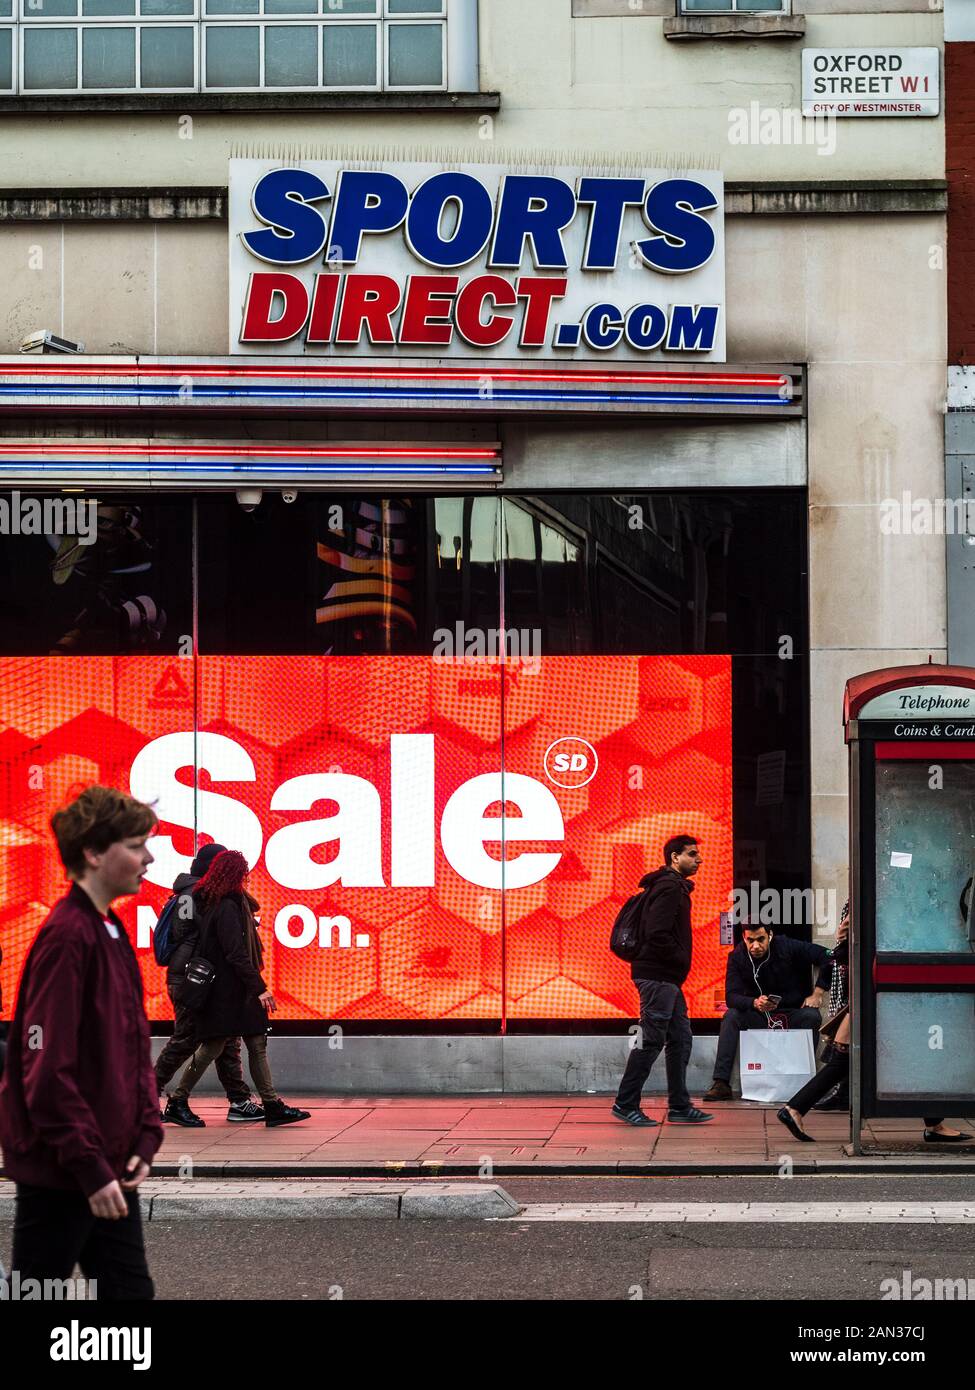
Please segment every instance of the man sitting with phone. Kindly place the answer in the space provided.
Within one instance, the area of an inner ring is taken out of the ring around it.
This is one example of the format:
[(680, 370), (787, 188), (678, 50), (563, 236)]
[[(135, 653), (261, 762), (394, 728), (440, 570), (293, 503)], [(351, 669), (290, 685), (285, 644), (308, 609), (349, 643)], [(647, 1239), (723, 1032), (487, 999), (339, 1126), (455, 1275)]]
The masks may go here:
[[(725, 999), (728, 1007), (721, 1023), (713, 1081), (703, 1100), (710, 1102), (733, 1099), (730, 1081), (741, 1029), (770, 1027), (779, 1019), (790, 1029), (813, 1030), (815, 1047), (822, 1020), (820, 1009), (828, 988), (828, 972), (823, 970), (830, 953), (825, 947), (777, 935), (770, 928), (745, 921), (742, 928), (742, 939), (727, 959)], [(810, 992), (811, 966), (820, 968), (816, 986)]]

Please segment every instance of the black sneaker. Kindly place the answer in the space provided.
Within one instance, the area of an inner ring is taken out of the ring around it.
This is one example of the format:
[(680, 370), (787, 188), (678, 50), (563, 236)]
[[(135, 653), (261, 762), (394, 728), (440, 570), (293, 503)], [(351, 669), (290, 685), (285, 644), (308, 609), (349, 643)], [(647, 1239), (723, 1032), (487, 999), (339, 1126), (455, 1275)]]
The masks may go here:
[(647, 1127), (656, 1126), (659, 1122), (645, 1114), (641, 1109), (624, 1110), (614, 1103), (611, 1112), (615, 1117), (632, 1126)]
[(188, 1101), (182, 1099), (178, 1100), (170, 1097), (163, 1115), (164, 1122), (173, 1123), (186, 1127), (205, 1127), (205, 1121), (191, 1110)]
[(709, 1122), (715, 1117), (711, 1114), (704, 1112), (694, 1106), (690, 1106), (685, 1110), (668, 1110), (667, 1118), (669, 1123), (690, 1124), (695, 1124)]
[(228, 1121), (237, 1122), (257, 1121), (265, 1119), (265, 1112), (263, 1108), (249, 1098), (245, 1101), (232, 1102), (229, 1107), (227, 1117)]
[(264, 1106), (266, 1127), (276, 1127), (306, 1120), (311, 1117), (309, 1111), (290, 1106), (280, 1100)]

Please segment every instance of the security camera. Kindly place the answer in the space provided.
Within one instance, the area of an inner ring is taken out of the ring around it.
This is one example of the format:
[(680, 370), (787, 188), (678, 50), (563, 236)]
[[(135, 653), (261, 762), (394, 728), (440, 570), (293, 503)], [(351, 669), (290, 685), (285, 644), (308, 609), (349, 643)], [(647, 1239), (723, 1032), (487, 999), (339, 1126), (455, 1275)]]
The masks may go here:
[(296, 502), (298, 495), (297, 490), (291, 489), (286, 489), (281, 492), (282, 501), (287, 504), (292, 504)]
[(85, 345), (82, 341), (71, 340), (46, 330), (40, 330), (25, 337), (22, 341), (19, 351), (23, 354), (44, 354), (51, 353), (82, 354), (85, 350)]
[(236, 491), (236, 499), (239, 506), (246, 512), (252, 512), (260, 505), (263, 495), (262, 489), (251, 489), (249, 488)]

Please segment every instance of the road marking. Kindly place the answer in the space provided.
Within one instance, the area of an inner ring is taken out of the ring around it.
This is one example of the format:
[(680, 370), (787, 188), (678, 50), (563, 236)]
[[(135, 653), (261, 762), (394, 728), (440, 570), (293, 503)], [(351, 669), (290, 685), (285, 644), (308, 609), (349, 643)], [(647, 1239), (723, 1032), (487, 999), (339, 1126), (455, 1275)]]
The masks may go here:
[(519, 1222), (753, 1223), (866, 1224), (975, 1224), (975, 1203), (920, 1203), (898, 1202), (874, 1203), (785, 1202), (779, 1203), (666, 1203), (630, 1202), (626, 1203), (574, 1203), (526, 1204), (519, 1215), (510, 1219)]

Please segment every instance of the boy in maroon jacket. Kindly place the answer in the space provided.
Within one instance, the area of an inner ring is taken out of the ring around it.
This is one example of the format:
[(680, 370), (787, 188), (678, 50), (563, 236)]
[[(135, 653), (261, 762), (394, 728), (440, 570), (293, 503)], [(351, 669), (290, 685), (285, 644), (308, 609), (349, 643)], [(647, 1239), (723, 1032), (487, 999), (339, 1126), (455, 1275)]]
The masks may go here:
[(154, 1291), (145, 1259), (138, 1192), (163, 1137), (140, 975), (131, 943), (110, 906), (115, 897), (137, 893), (152, 857), (145, 844), (157, 821), (151, 808), (113, 789), (94, 786), (55, 814), (51, 823), (62, 862), (74, 885), (52, 910), (33, 943), (23, 969), (0, 1093), (0, 1138), (6, 1175), (17, 1183), (12, 1265), (23, 1279), (68, 1279), (77, 1262), (102, 1299), (152, 1299)]

